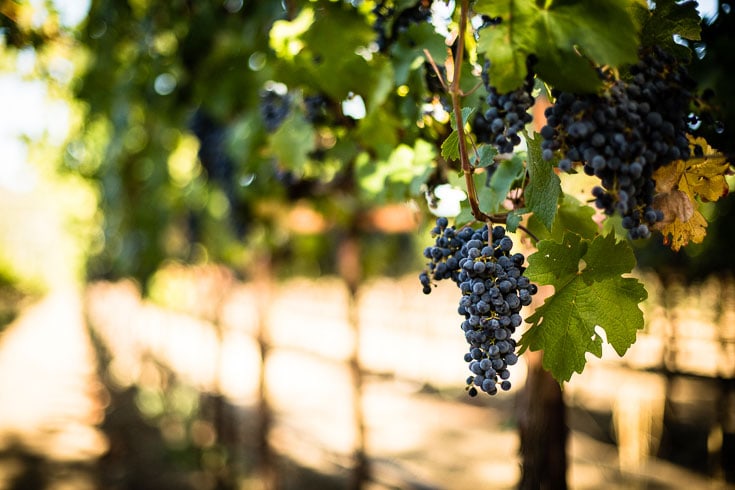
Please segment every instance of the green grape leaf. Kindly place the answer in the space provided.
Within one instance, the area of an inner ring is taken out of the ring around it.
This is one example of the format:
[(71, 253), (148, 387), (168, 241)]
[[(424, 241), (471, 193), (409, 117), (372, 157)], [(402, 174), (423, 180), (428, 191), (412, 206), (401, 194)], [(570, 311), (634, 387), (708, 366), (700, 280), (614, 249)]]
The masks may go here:
[(546, 162), (542, 157), (541, 138), (537, 136), (533, 138), (527, 137), (529, 183), (525, 190), (526, 205), (549, 231), (551, 230), (556, 216), (558, 200), (561, 193), (561, 185), (559, 177), (554, 171), (553, 161)]
[(657, 0), (655, 9), (651, 11), (646, 8), (638, 13), (642, 20), (641, 44), (645, 46), (657, 45), (688, 61), (691, 57), (691, 49), (674, 42), (674, 35), (690, 40), (701, 40), (701, 21), (697, 8), (697, 2), (693, 1), (677, 2), (673, 0)]
[[(523, 161), (519, 156), (514, 154), (512, 158), (500, 161), (487, 183), (487, 173), (480, 174), (485, 182), (482, 189), (478, 188), (478, 194), (481, 201), (481, 209), (487, 213), (494, 213), (502, 210), (502, 204), (507, 198), (509, 192), (513, 187), (514, 183), (523, 177), (525, 169)], [(488, 196), (483, 202), (483, 195)]]
[(307, 122), (301, 114), (294, 111), (270, 137), (270, 147), (273, 154), (279, 161), (284, 166), (297, 174), (301, 174), (309, 159), (309, 153), (313, 151), (316, 147), (316, 139), (315, 131), (312, 125)]
[[(459, 138), (454, 114), (452, 114), (450, 118), (450, 124), (453, 130), (444, 141), (441, 146), (441, 156), (448, 160), (459, 160), (460, 156), (459, 147)], [(461, 109), (463, 124), (466, 124), (470, 116), (474, 112), (474, 108), (465, 107)]]
[(552, 228), (551, 238), (558, 241), (562, 240), (565, 233), (570, 231), (590, 240), (599, 234), (599, 227), (598, 223), (594, 221), (595, 209), (588, 205), (582, 203), (572, 196), (565, 194), (563, 199), (558, 208), (556, 218)]
[(562, 284), (571, 280), (579, 272), (579, 261), (587, 251), (588, 241), (583, 241), (579, 235), (567, 233), (561, 243), (550, 240), (545, 240), (538, 243), (538, 251), (528, 257), (529, 266), (525, 273), (531, 280), (543, 285), (550, 284)]
[(488, 185), (487, 174), (483, 173), (475, 173), (472, 175), (477, 195), (479, 208), (486, 212), (490, 212), (498, 205), (496, 193)]
[(566, 232), (571, 232), (579, 235), (583, 238), (592, 239), (600, 232), (600, 226), (594, 220), (595, 211), (591, 206), (581, 203), (571, 195), (566, 194), (562, 194), (556, 214), (554, 222), (550, 231), (536, 214), (530, 214), (527, 225), (530, 231), (540, 240), (551, 239), (561, 243)]
[(485, 53), (490, 61), (489, 73), (491, 82), (502, 94), (521, 86), (527, 74), (526, 60), (527, 56), (535, 51), (536, 36), (531, 30), (538, 19), (539, 9), (532, 0), (478, 0), (473, 7), (475, 12), (493, 17), (499, 17), (503, 20), (500, 25), (486, 27), (480, 33), (477, 47), (478, 52)]
[(490, 166), (495, 163), (494, 158), (497, 154), (497, 150), (491, 145), (487, 144), (483, 144), (478, 148), (476, 156), (476, 166), (481, 168), (485, 168)]
[[(461, 116), (464, 124), (466, 124), (469, 119), (471, 115), (476, 109), (468, 107), (462, 107), (461, 110)], [(456, 119), (453, 111), (450, 117), (450, 124), (453, 130), (457, 130)]]
[(647, 298), (646, 290), (637, 279), (621, 276), (631, 271), (635, 264), (635, 258), (628, 242), (617, 242), (612, 234), (588, 240), (572, 233), (566, 233), (562, 242), (544, 240), (538, 243), (538, 251), (530, 256), (526, 275), (533, 281), (541, 285), (552, 285), (555, 291), (526, 321), (532, 325), (521, 338), (521, 349), (544, 350), (543, 366), (562, 384), (570, 379), (574, 372), (581, 373), (586, 363), (586, 353), (601, 357), (603, 339), (598, 327), (602, 329), (608, 342), (621, 357), (635, 341), (637, 331), (644, 326), (643, 314), (638, 304)]
[(522, 220), (522, 215), (528, 212), (524, 207), (519, 209), (515, 209), (509, 212), (506, 218), (506, 229), (510, 232), (515, 232), (520, 224)]
[(501, 17), (502, 23), (484, 28), (480, 33), (477, 51), (484, 52), (490, 61), (489, 77), (500, 93), (511, 91), (522, 84), (527, 72), (526, 59), (528, 55), (535, 54), (538, 60), (533, 70), (544, 80), (559, 89), (573, 91), (594, 91), (601, 83), (593, 64), (617, 66), (637, 60), (637, 27), (632, 15), (631, 0), (559, 0), (551, 2), (539, 2), (535, 0), (478, 0), (474, 8), (475, 12), (493, 17)]
[(458, 132), (454, 129), (446, 138), (442, 143), (441, 148), (441, 156), (447, 160), (457, 160), (460, 158), (459, 145), (459, 141)]
[(286, 63), (279, 71), (279, 79), (287, 84), (300, 85), (307, 80), (326, 94), (337, 100), (343, 100), (350, 93), (360, 94), (364, 98), (368, 108), (380, 105), (381, 100), (371, 101), (373, 94), (380, 96), (382, 91), (376, 91), (376, 86), (385, 73), (378, 65), (386, 61), (375, 59), (370, 62), (358, 54), (360, 50), (372, 42), (375, 34), (360, 13), (349, 5), (332, 2), (320, 2), (318, 6), (305, 8), (293, 21), (279, 21), (275, 24), (271, 34), (271, 45), (280, 57), (293, 63)]

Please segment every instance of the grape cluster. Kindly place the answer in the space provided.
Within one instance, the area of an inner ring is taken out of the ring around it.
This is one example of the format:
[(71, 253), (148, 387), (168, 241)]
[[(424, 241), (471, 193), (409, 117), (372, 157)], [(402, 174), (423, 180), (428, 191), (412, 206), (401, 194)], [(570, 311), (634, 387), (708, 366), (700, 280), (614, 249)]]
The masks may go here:
[(260, 92), (260, 111), (264, 126), (268, 132), (272, 132), (276, 131), (287, 117), (291, 109), (291, 98), (288, 93), (282, 94), (275, 90), (264, 90)]
[(571, 171), (574, 162), (582, 162), (584, 173), (599, 177), (601, 185), (592, 190), (596, 206), (609, 215), (617, 212), (623, 217), (622, 226), (627, 229), (630, 238), (647, 238), (650, 234), (650, 226), (663, 219), (663, 213), (652, 206), (656, 183), (651, 176), (655, 170), (675, 160), (688, 158), (690, 153), (687, 134), (694, 83), (675, 58), (658, 48), (652, 48), (643, 52), (639, 62), (631, 67), (629, 78), (609, 81), (603, 94), (575, 94), (567, 92), (555, 92), (556, 103), (546, 110), (547, 125), (541, 129), (543, 157), (549, 161), (557, 150), (562, 153), (558, 165), (562, 171)]
[(479, 143), (489, 143), (495, 146), (500, 153), (510, 153), (521, 141), (519, 133), (526, 125), (532, 121), (532, 116), (528, 111), (534, 103), (532, 92), (534, 81), (533, 72), (529, 69), (523, 86), (513, 91), (503, 94), (499, 94), (496, 88), (491, 85), (488, 74), (489, 63), (486, 62), (482, 72), (482, 79), (488, 94), (485, 101), (489, 107), (484, 114), (478, 114), (473, 121), (473, 131)]
[(486, 225), (476, 230), (468, 226), (458, 230), (448, 224), (447, 218), (439, 217), (432, 232), (436, 245), (425, 248), (424, 255), (428, 260), (427, 269), (418, 275), (425, 294), (432, 292), (432, 282), (450, 278), (459, 288), (461, 292), (458, 311), (465, 319), (460, 325), (470, 348), (464, 357), (472, 374), (467, 379), (467, 388), (470, 396), (477, 396), (478, 389), (492, 395), (497, 393), (499, 388), (506, 391), (511, 387), (509, 367), (517, 363), (516, 342), (511, 336), (522, 323), (521, 308), (530, 304), (532, 295), (537, 292), (537, 288), (523, 273), (524, 254), (519, 253), (511, 254), (513, 243), (501, 225), (490, 228)]

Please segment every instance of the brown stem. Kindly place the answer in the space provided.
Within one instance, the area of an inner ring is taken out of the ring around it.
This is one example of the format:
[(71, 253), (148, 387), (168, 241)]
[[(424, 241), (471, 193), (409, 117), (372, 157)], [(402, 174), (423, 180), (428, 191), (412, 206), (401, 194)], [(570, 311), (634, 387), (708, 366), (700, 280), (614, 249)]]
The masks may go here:
[(484, 222), (491, 221), (491, 218), (480, 210), (478, 197), (473, 178), (474, 167), (470, 164), (465, 135), (461, 107), (461, 98), (462, 94), (460, 84), (462, 63), (464, 54), (464, 39), (468, 22), (469, 0), (462, 0), (460, 13), (459, 30), (456, 57), (454, 60), (454, 73), (449, 89), (457, 130), (461, 167), (465, 177), (467, 191), (472, 213), (476, 220)]

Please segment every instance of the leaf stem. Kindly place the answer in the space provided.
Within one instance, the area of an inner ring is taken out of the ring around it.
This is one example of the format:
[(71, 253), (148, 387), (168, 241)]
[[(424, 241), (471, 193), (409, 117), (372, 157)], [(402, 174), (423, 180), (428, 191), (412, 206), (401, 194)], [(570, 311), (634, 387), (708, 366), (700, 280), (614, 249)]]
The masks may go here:
[(534, 243), (538, 243), (539, 240), (534, 233), (531, 232), (528, 228), (523, 225), (518, 224), (518, 229), (522, 230), (524, 232), (532, 239)]

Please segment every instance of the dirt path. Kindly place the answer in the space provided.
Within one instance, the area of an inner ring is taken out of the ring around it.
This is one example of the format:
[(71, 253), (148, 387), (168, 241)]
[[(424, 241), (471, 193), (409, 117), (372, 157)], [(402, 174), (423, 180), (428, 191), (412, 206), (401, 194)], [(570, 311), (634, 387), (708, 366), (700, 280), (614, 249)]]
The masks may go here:
[[(96, 378), (95, 370), (96, 362), (81, 315), (80, 296), (71, 290), (49, 294), (26, 310), (0, 336), (0, 448), (6, 451), (10, 449), (69, 464), (93, 462), (107, 450), (107, 439), (96, 427), (104, 416), (105, 390)], [(0, 484), (6, 484), (18, 476), (18, 463), (12, 458), (4, 458), (0, 467)], [(75, 480), (78, 486), (82, 481)]]
[[(512, 398), (479, 404), (460, 403), (453, 394), (431, 392), (417, 379), (401, 379), (387, 373), (399, 371), (453, 381), (455, 373), (440, 369), (443, 363), (454, 366), (454, 353), (440, 335), (426, 335), (427, 323), (413, 311), (410, 316), (416, 324), (402, 323), (402, 330), (374, 320), (365, 323), (366, 357), (374, 374), (366, 377), (363, 400), (367, 430), (367, 448), (375, 476), (367, 490), (399, 488), (451, 489), (478, 488), (511, 489), (519, 477), (518, 441), (512, 415)], [(0, 336), (0, 488), (70, 488), (81, 490), (98, 488), (93, 468), (108, 453), (109, 439), (99, 428), (106, 413), (120, 413), (120, 407), (107, 405), (110, 399), (96, 375), (97, 360), (83, 320), (81, 296), (74, 291), (54, 292), (26, 310)], [(275, 419), (270, 443), (293, 466), (283, 468), (287, 488), (303, 489), (303, 469), (334, 476), (338, 482), (349, 470), (352, 439), (349, 404), (349, 378), (343, 359), (335, 355), (345, 349), (338, 342), (350, 342), (335, 308), (321, 311), (306, 299), (312, 319), (333, 343), (327, 345), (317, 336), (309, 336), (303, 315), (298, 322), (287, 316), (300, 312), (298, 303), (274, 316), (274, 339), (285, 345), (275, 346), (266, 371)], [(108, 286), (95, 313), (108, 319), (97, 332), (110, 350), (118, 383), (144, 386), (157, 376), (141, 356), (152, 356), (185, 381), (200, 390), (211, 390), (216, 374), (241, 420), (252, 414), (252, 381), (259, 366), (244, 316), (225, 332), (223, 350), (216, 354), (211, 325), (140, 301), (134, 290)], [(621, 478), (616, 448), (579, 432), (571, 432), (569, 480), (571, 489), (622, 488), (731, 488), (652, 457), (638, 474)], [(36, 480), (22, 473), (27, 470), (11, 448), (48, 461), (36, 464)], [(403, 359), (392, 350), (418, 346)], [(247, 294), (237, 299), (248, 310)], [(371, 305), (367, 319), (381, 310)], [(337, 296), (323, 291), (315, 293), (332, 299)], [(26, 477), (26, 486), (10, 486)], [(195, 488), (210, 488), (203, 479)]]

